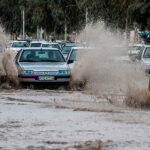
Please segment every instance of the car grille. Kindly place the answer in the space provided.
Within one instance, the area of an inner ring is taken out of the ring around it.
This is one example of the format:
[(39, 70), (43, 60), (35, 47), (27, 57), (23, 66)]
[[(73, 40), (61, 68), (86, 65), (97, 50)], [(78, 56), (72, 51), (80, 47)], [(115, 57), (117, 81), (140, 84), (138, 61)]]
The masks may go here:
[(34, 71), (33, 74), (36, 75), (55, 75), (59, 73), (56, 71)]

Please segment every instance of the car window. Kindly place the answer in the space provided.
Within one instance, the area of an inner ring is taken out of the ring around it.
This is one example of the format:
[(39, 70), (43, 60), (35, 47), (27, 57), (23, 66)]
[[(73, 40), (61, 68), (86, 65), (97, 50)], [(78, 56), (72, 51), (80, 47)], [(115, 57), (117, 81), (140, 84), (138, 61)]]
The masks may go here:
[(150, 58), (150, 47), (147, 47), (144, 52), (143, 58)]
[(31, 43), (30, 47), (41, 47), (41, 43)]
[(13, 44), (12, 42), (12, 47), (28, 47), (28, 46), (27, 42), (14, 42)]
[(21, 55), (20, 60), (20, 62), (64, 62), (65, 60), (60, 51), (58, 50), (24, 50)]

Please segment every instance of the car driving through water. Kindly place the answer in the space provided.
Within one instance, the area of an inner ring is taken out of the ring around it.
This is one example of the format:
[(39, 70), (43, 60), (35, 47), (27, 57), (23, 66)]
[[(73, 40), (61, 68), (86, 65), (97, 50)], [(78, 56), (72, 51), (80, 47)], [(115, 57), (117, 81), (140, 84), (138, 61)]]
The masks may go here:
[(17, 67), (19, 80), (21, 83), (26, 82), (69, 82), (70, 80), (70, 70), (66, 61), (62, 54), (58, 49), (52, 48), (25, 48), (27, 49), (23, 49), (17, 54), (16, 59), (16, 65)]

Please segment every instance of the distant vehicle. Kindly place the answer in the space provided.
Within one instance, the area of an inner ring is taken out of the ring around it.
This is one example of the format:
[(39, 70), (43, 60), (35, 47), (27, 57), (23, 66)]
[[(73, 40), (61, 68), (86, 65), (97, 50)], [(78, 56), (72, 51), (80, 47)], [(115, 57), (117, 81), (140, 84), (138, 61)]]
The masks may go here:
[(134, 44), (133, 46), (129, 46), (129, 50), (128, 53), (131, 59), (134, 60), (136, 59), (139, 53), (142, 49), (143, 45), (141, 44)]
[(68, 55), (71, 50), (72, 47), (76, 47), (76, 44), (74, 43), (68, 43), (62, 48), (62, 52), (65, 58), (67, 58)]
[(30, 46), (29, 45), (26, 41), (13, 41), (9, 49), (16, 54), (18, 54), (16, 53), (22, 49), (22, 48), (26, 48)]
[(33, 47), (37, 48), (42, 46), (42, 43), (45, 41), (34, 41), (30, 42), (30, 47)]
[(40, 47), (45, 48), (57, 48), (57, 49), (61, 50), (61, 49), (58, 43), (42, 43), (42, 46)]
[(10, 40), (6, 41), (5, 46), (6, 44), (6, 48), (10, 48), (13, 42), (13, 40)]
[(28, 82), (32, 83), (37, 82), (69, 82), (70, 80), (70, 71), (67, 63), (61, 52), (57, 49), (51, 48), (25, 48), (27, 49), (23, 49), (17, 54), (16, 59), (16, 65), (18, 70), (18, 74), (19, 80), (21, 83)]

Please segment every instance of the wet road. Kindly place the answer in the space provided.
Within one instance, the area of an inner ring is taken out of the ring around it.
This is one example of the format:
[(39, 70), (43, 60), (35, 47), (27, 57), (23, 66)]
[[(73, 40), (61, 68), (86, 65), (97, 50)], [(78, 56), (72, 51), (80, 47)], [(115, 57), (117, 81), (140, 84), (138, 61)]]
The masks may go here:
[(114, 105), (110, 104), (107, 100), (99, 96), (92, 95), (85, 92), (73, 91), (66, 91), (38, 90), (32, 90), (4, 90), (0, 92), (0, 150), (39, 150), (62, 149), (92, 149), (82, 146), (85, 142), (90, 141), (101, 140), (103, 144), (102, 149), (107, 150), (150, 150), (150, 119), (149, 121), (150, 111), (144, 111), (126, 108), (122, 105)]

